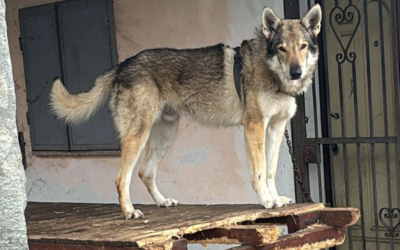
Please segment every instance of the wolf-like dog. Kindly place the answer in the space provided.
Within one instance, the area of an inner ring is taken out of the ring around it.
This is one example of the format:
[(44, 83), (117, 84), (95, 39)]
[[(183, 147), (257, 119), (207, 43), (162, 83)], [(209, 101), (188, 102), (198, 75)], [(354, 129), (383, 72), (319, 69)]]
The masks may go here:
[(236, 89), (234, 81), (234, 61), (235, 51), (229, 46), (222, 44), (196, 49), (179, 49), (163, 48), (145, 50), (117, 65), (96, 78), (94, 87), (88, 92), (73, 95), (68, 92), (58, 78), (54, 81), (50, 95), (52, 111), (61, 119), (70, 124), (77, 124), (89, 119), (110, 96), (110, 107), (113, 119), (121, 144), (121, 168), (115, 182), (122, 211), (127, 219), (143, 218), (143, 213), (132, 206), (129, 189), (133, 169), (143, 149), (146, 151), (144, 164), (139, 171), (139, 175), (155, 202), (161, 207), (177, 206), (179, 201), (171, 198), (165, 198), (156, 186), (155, 178), (157, 167), (175, 138), (180, 117), (187, 116), (202, 124), (216, 127), (243, 126), (249, 166), (252, 174), (252, 184), (261, 204), (266, 208), (280, 207), (294, 202), (292, 199), (278, 195), (275, 183), (275, 177), (280, 147), (287, 122), (296, 112), (295, 96), (305, 92), (312, 81), (313, 74), (319, 55), (317, 40), (321, 25), (322, 13), (319, 5), (315, 5), (301, 20), (281, 20), (272, 9), (267, 6), (262, 10), (261, 25), (255, 29), (255, 38), (243, 41), (239, 48), (242, 67), (240, 74), (240, 87)]

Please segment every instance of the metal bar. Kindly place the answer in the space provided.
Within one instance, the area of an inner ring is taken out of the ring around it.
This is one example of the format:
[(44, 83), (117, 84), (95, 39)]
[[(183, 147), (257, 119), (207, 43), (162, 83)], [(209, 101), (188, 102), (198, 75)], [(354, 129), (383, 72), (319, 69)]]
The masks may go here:
[[(359, 192), (360, 210), (361, 214), (364, 214), (364, 207), (363, 194), (362, 189), (363, 191), (362, 172), (361, 160), (360, 151), (360, 144), (358, 143), (356, 144), (357, 150), (357, 164), (358, 174), (359, 182), (358, 180), (359, 188)], [(361, 227), (362, 243), (363, 249), (366, 249), (366, 242), (365, 223), (365, 217), (364, 215), (361, 219)]]
[(317, 97), (316, 90), (316, 86), (314, 78), (313, 77), (312, 91), (313, 103), (313, 107), (314, 125), (314, 130), (315, 136), (313, 137), (317, 138), (319, 137), (318, 120), (317, 102), (316, 97)]
[(286, 19), (299, 19), (300, 17), (300, 11), (299, 0), (284, 0), (284, 15)]
[[(344, 109), (343, 92), (343, 88), (342, 69), (341, 64), (342, 63), (338, 62), (338, 70), (339, 88), (339, 93), (340, 111), (341, 129), (342, 138), (346, 138), (346, 133), (345, 120)], [(346, 53), (346, 51), (343, 52)]]
[[(313, 106), (314, 126), (314, 134), (315, 132), (314, 138), (319, 138), (318, 118), (317, 99), (317, 87), (315, 79), (315, 73), (314, 76), (312, 80), (312, 90)], [(319, 161), (318, 163), (316, 163), (317, 168), (318, 188), (318, 192), (319, 202), (323, 202), (322, 185), (321, 164)], [(311, 0), (307, 0), (309, 10), (312, 6)], [(319, 145), (317, 150), (321, 150), (320, 146)], [(313, 2), (313, 6), (315, 4), (314, 0)]]
[[(356, 71), (356, 56), (354, 53), (354, 59), (352, 62), (353, 87), (354, 105), (355, 119), (355, 123), (356, 137), (359, 137), (359, 128), (358, 101), (357, 84)], [(359, 192), (360, 208), (361, 214), (364, 214), (364, 204), (363, 200), (362, 183), (362, 170), (360, 152), (360, 144), (358, 143), (356, 144), (357, 150), (357, 165), (359, 182)], [(362, 243), (363, 249), (366, 249), (365, 236), (365, 219), (364, 215), (361, 219), (361, 225)]]
[[(319, 202), (325, 202), (323, 201), (322, 184), (322, 178), (321, 167), (321, 163), (319, 162), (318, 161), (317, 166), (318, 183), (319, 187)], [(318, 145), (318, 149), (319, 151), (321, 150), (320, 145)]]
[(356, 67), (355, 62), (356, 64), (356, 56), (354, 53), (354, 60), (351, 62), (352, 66), (352, 71), (353, 93), (354, 107), (355, 123), (355, 127), (356, 137), (359, 138), (359, 123), (358, 104), (358, 99), (357, 86)]
[(362, 143), (360, 144), (369, 143), (376, 143), (374, 144), (380, 143), (384, 143), (395, 144), (397, 141), (397, 137), (367, 137), (348, 137), (346, 138), (308, 138), (306, 139), (304, 144), (306, 145), (325, 144), (341, 144), (345, 143), (347, 144), (351, 144)]
[[(341, 63), (337, 58), (338, 75), (339, 83), (339, 94), (340, 108), (341, 130), (342, 138), (345, 138), (346, 136), (345, 117), (344, 112), (343, 89), (342, 66), (343, 61), (344, 63), (344, 59)], [(349, 186), (348, 165), (347, 148), (346, 144), (343, 144), (343, 165), (345, 196), (345, 202), (347, 207), (349, 207), (350, 206), (349, 201), (350, 200), (349, 189), (348, 184)], [(353, 248), (353, 244), (352, 237), (351, 228), (348, 228), (347, 232), (347, 236), (349, 244), (349, 249), (352, 250)], [(346, 54), (344, 54), (344, 58), (346, 58), (347, 54), (346, 56), (347, 51), (345, 50), (342, 52)]]
[[(318, 118), (317, 99), (317, 90), (315, 80), (313, 76), (312, 90), (313, 106), (314, 126), (314, 138), (319, 138), (319, 130), (318, 126), (319, 126), (318, 122)], [(323, 199), (322, 196), (322, 185), (321, 168), (321, 164), (319, 161), (317, 164), (316, 162), (317, 167), (318, 183), (318, 192), (319, 200), (321, 203)], [(308, 0), (309, 6), (310, 8), (310, 0)], [(319, 150), (320, 150), (319, 146), (318, 149)]]
[[(315, 136), (313, 137), (317, 138), (319, 137), (318, 120), (317, 100), (317, 93), (315, 79), (315, 75), (314, 73), (312, 80), (312, 90), (313, 106), (314, 124), (314, 130)], [(307, 0), (308, 2), (308, 8), (311, 8), (311, 0)]]
[[(384, 37), (383, 32), (384, 34), (383, 23), (383, 4), (382, 0), (378, 0), (379, 22), (380, 36), (381, 60), (382, 82), (383, 108), (384, 106), (384, 123), (385, 137), (389, 136), (388, 135), (388, 120), (386, 94), (387, 94), (386, 89), (386, 71), (385, 62)], [(389, 158), (389, 145), (387, 142), (385, 145), (386, 164), (387, 184), (388, 198), (388, 202), (389, 210), (392, 211), (392, 204), (391, 181), (391, 174)], [(393, 218), (389, 218), (389, 224), (390, 228), (393, 228)], [(395, 238), (391, 237), (391, 249), (394, 250), (394, 239)]]
[[(314, 119), (314, 128), (315, 138), (319, 138), (320, 137), (319, 132), (318, 115), (317, 100), (317, 86), (315, 80), (315, 74), (314, 74), (312, 86), (313, 105)], [(321, 164), (319, 161), (317, 164), (318, 185), (319, 189), (318, 188), (319, 201), (323, 203), (322, 184)], [(308, 2), (308, 8), (312, 8), (311, 1), (312, 0), (307, 0)], [(321, 149), (318, 145), (318, 150), (320, 151)]]
[[(397, 4), (397, 0), (392, 0), (391, 3), (392, 22), (392, 26), (393, 30), (392, 29), (393, 38), (393, 43), (394, 47), (393, 49), (395, 53), (393, 65), (394, 83), (395, 99), (394, 99), (396, 115), (396, 121), (397, 151), (397, 168), (400, 169), (400, 146), (399, 148), (400, 142), (400, 111), (399, 88), (399, 80), (400, 64), (399, 60), (400, 54), (400, 46), (399, 42), (400, 34), (399, 30), (400, 24), (400, 19), (398, 15), (400, 12), (400, 4)], [(398, 197), (400, 197), (400, 189), (398, 189), (397, 193)], [(400, 184), (400, 176), (398, 175), (397, 179)]]
[[(304, 141), (306, 140), (306, 125), (304, 121), (305, 113), (305, 109), (304, 96), (299, 96), (295, 99), (298, 105), (298, 112), (294, 117), (291, 122), (293, 145), (297, 145), (293, 149), (294, 154), (299, 168), (303, 178), (304, 186), (308, 191), (310, 187), (309, 182), (309, 172), (308, 165), (303, 162), (305, 162), (304, 157), (302, 149), (304, 145)], [(301, 186), (296, 182), (296, 197), (297, 202), (306, 202), (305, 198), (303, 194)]]
[(330, 191), (331, 195), (331, 199), (330, 199), (332, 206), (336, 206), (336, 197), (335, 178), (335, 174), (333, 162), (333, 149), (331, 145), (323, 145), (323, 148), (324, 146), (326, 152), (328, 152), (328, 157), (323, 157), (327, 159), (324, 161), (324, 165), (326, 161), (327, 162), (329, 167), (329, 173), (330, 175), (325, 177), (325, 183), (329, 182), (328, 183), (331, 185), (329, 186), (326, 184), (326, 187), (329, 187), (332, 189)]
[(371, 160), (372, 168), (373, 188), (373, 192), (374, 212), (374, 217), (375, 233), (377, 250), (381, 249), (380, 248), (380, 241), (379, 230), (378, 211), (377, 192), (377, 188), (376, 171), (375, 152), (375, 145), (373, 142), (371, 145)]
[(307, 0), (307, 5), (309, 10), (312, 6), (311, 0)]
[[(346, 130), (344, 121), (345, 119), (344, 114), (343, 93), (343, 88), (342, 69), (341, 65), (338, 61), (338, 67), (339, 87), (339, 91), (340, 109), (341, 129), (342, 137), (345, 138), (346, 136)], [(348, 170), (348, 165), (347, 148), (346, 144), (343, 144), (343, 169), (344, 175), (345, 197), (345, 202), (347, 207), (349, 207), (350, 206), (349, 201), (350, 198), (348, 185), (349, 181)], [(351, 232), (351, 228), (348, 228), (347, 232), (347, 236), (349, 243), (349, 249), (352, 250), (353, 248), (352, 236)], [(346, 51), (343, 52), (346, 53)]]
[[(389, 158), (390, 160), (389, 151), (389, 144), (387, 143), (385, 143), (385, 149), (386, 167), (387, 181), (388, 199), (388, 205), (391, 212), (393, 207), (392, 202), (391, 182), (391, 174), (390, 163)], [(391, 249), (394, 250), (394, 237), (391, 237), (390, 239), (391, 245)], [(393, 217), (390, 217), (389, 220), (389, 224), (390, 228), (393, 228)]]
[[(322, 137), (327, 137), (331, 138), (331, 122), (330, 115), (331, 111), (330, 107), (329, 88), (329, 74), (327, 58), (327, 48), (325, 45), (327, 40), (326, 35), (326, 19), (323, 17), (322, 22), (321, 36), (320, 34), (318, 44), (322, 49), (323, 53), (321, 53), (322, 57), (322, 60), (319, 60), (318, 67), (319, 72), (324, 72), (323, 74), (319, 74), (319, 89), (321, 117), (321, 133)], [(334, 177), (334, 171), (332, 162), (332, 153), (331, 146), (327, 145), (322, 145), (323, 155), (324, 178), (325, 188), (325, 198), (326, 202), (332, 204), (333, 206), (336, 204), (335, 200)], [(320, 4), (323, 11), (325, 8), (325, 1), (320, 0), (315, 1)], [(308, 141), (309, 139), (305, 140)]]
[[(368, 87), (369, 119), (370, 133), (370, 137), (374, 136), (373, 110), (372, 105), (372, 91), (371, 76), (370, 53), (368, 19), (368, 5), (367, 0), (363, 0), (364, 14), (364, 29), (366, 48), (366, 55), (367, 83)], [(375, 144), (371, 142), (371, 157), (373, 185), (374, 221), (374, 226), (376, 242), (376, 250), (380, 250), (380, 245), (379, 226), (378, 215), (377, 192), (376, 174), (375, 155)]]
[[(350, 207), (350, 203), (349, 202), (350, 198), (349, 189), (349, 175), (348, 164), (347, 145), (345, 144), (343, 144), (343, 155), (344, 181), (345, 197), (346, 203), (346, 207)], [(353, 249), (353, 245), (351, 228), (348, 228), (347, 232), (348, 236), (347, 235), (349, 242), (349, 249)]]
[(381, 60), (382, 86), (383, 101), (384, 115), (384, 129), (385, 137), (388, 137), (388, 116), (387, 112), (386, 89), (386, 83), (387, 85), (386, 78), (386, 73), (385, 58), (385, 54), (384, 46), (385, 48), (383, 32), (384, 34), (383, 21), (382, 4), (383, 6), (382, 0), (379, 0), (378, 3), (379, 3), (378, 7), (379, 11), (379, 19), (380, 39)]

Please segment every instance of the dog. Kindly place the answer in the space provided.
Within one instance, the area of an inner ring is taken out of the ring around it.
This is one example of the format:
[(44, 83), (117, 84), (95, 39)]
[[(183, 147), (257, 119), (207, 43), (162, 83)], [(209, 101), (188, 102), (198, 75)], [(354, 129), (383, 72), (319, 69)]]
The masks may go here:
[[(260, 26), (255, 28), (255, 37), (242, 42), (237, 52), (226, 44), (220, 44), (201, 48), (185, 49), (160, 48), (145, 50), (111, 68), (96, 78), (94, 87), (90, 91), (73, 95), (66, 90), (60, 79), (55, 79), (50, 94), (51, 109), (59, 119), (69, 124), (78, 124), (87, 120), (110, 98), (110, 107), (113, 119), (121, 144), (121, 168), (115, 182), (119, 197), (119, 202), (126, 219), (143, 218), (143, 213), (132, 206), (129, 189), (133, 169), (143, 149), (146, 153), (144, 164), (139, 171), (139, 175), (157, 205), (161, 207), (178, 206), (178, 200), (164, 197), (156, 186), (155, 178), (158, 165), (165, 155), (176, 135), (180, 117), (186, 116), (201, 124), (216, 127), (243, 126), (248, 162), (252, 175), (252, 185), (259, 198), (260, 204), (267, 208), (281, 207), (295, 202), (292, 199), (278, 195), (275, 183), (275, 176), (278, 163), (279, 152), (287, 122), (295, 115), (296, 107), (295, 96), (304, 93), (312, 82), (313, 73), (319, 57), (319, 52), (317, 40), (321, 25), (322, 15), (321, 7), (317, 3), (301, 20), (281, 20), (273, 10), (267, 6), (263, 8)], [(235, 55), (240, 57), (241, 66), (237, 88), (235, 84), (234, 69)]]

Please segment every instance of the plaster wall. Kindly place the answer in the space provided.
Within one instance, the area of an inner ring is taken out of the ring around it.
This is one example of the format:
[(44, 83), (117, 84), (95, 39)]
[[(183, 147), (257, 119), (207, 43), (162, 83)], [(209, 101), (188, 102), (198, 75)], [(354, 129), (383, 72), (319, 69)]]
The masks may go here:
[[(262, 6), (269, 5), (283, 18), (283, 1), (263, 0), (243, 1), (239, 0), (219, 1), (170, 0), (166, 1), (144, 0), (114, 0), (116, 32), (119, 60), (123, 60), (146, 48), (163, 47), (189, 48), (210, 45), (221, 42), (237, 47), (242, 40), (252, 38), (254, 29), (260, 22)], [(251, 186), (251, 178), (246, 159), (243, 132), (241, 126), (225, 129), (213, 129), (204, 127), (188, 120), (181, 120), (177, 138), (158, 168), (157, 181), (160, 189), (166, 197), (173, 197), (184, 203), (190, 204), (245, 203), (258, 203), (257, 197)], [(40, 157), (32, 155), (29, 128), (26, 119), (27, 105), (22, 53), (19, 48), (18, 38), (20, 35), (17, 9), (31, 6), (54, 2), (54, 0), (6, 0), (8, 32), (17, 100), (17, 121), (18, 131), (23, 132), (26, 143), (27, 168), (26, 172), (28, 201), (85, 202), (118, 203), (117, 194), (114, 182), (119, 170), (120, 160), (118, 156), (66, 156)], [(292, 166), (286, 146), (283, 142), (277, 175), (277, 185), (281, 195), (295, 198)], [(131, 194), (133, 203), (154, 203), (137, 174), (143, 159), (142, 155), (132, 176)]]

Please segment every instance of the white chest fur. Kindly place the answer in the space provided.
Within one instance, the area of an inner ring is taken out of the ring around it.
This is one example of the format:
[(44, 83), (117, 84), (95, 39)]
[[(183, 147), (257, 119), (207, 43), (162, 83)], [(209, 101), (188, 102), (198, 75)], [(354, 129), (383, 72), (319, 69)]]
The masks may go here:
[(296, 103), (295, 98), (286, 94), (282, 93), (261, 93), (258, 99), (259, 104), (262, 110), (263, 116), (265, 118), (270, 118), (268, 119), (276, 118), (284, 120), (287, 120), (293, 117), (296, 111), (297, 107)]

